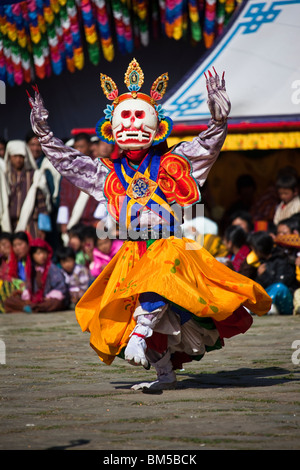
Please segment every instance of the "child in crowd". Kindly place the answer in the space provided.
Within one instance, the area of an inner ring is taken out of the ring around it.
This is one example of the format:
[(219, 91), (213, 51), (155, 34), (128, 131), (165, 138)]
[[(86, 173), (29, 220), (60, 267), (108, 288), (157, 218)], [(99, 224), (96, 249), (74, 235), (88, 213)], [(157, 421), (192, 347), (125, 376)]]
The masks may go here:
[(299, 254), (300, 223), (298, 218), (298, 214), (296, 214), (291, 217), (287, 219), (280, 221), (276, 228), (276, 233), (274, 237), (274, 242), (278, 245), (282, 247), (291, 263), (294, 265)]
[(258, 265), (256, 268), (256, 273), (252, 278), (264, 287), (266, 291), (272, 299), (272, 306), (269, 314), (292, 314), (293, 310), (293, 293), (297, 286), (295, 271), (295, 267), (290, 263), (284, 251), (281, 247), (275, 245), (272, 237), (268, 232), (260, 231), (252, 234), (249, 242), (250, 246), (257, 257)]
[(26, 289), (20, 294), (12, 296), (4, 302), (6, 313), (11, 313), (24, 311), (28, 313), (47, 312), (52, 312), (61, 310), (65, 310), (69, 302), (68, 296), (68, 292), (63, 273), (59, 268), (52, 263), (52, 249), (47, 242), (41, 239), (35, 239), (30, 243), (29, 260), (26, 264), (25, 274), (26, 276)]
[(287, 235), (298, 234), (299, 236), (300, 230), (300, 218), (298, 213), (297, 213), (288, 218), (284, 219), (283, 219), (277, 224), (276, 231), (276, 237), (282, 237)]
[(76, 259), (76, 264), (78, 264), (86, 266), (88, 265), (88, 260), (83, 250), (83, 234), (85, 226), (80, 223), (75, 225), (68, 230), (69, 242), (69, 246), (74, 250)]
[(240, 211), (235, 211), (231, 216), (229, 220), (229, 225), (241, 226), (246, 233), (250, 233), (254, 230), (254, 226), (253, 221), (251, 214), (247, 211), (243, 210), (238, 210)]
[(109, 238), (103, 239), (97, 239), (95, 247), (93, 251), (93, 261), (90, 266), (90, 272), (93, 278), (96, 278), (103, 270), (108, 264), (118, 251), (122, 245), (124, 241), (117, 239), (113, 240)]
[(14, 255), (13, 254), (12, 246), (13, 234), (4, 232), (0, 234), (0, 313), (5, 313), (4, 302), (7, 298), (11, 296), (16, 291), (22, 292), (24, 288), (24, 284), (22, 280), (17, 278), (17, 261), (13, 262)]
[(0, 281), (10, 280), (11, 278), (10, 265), (10, 261), (12, 249), (12, 234), (7, 232), (4, 232), (0, 234)]
[(250, 251), (250, 249), (247, 243), (247, 234), (240, 225), (230, 225), (225, 231), (223, 241), (228, 251), (227, 260), (225, 263), (226, 265), (237, 272), (239, 272), (242, 264), (246, 258)]
[(299, 182), (298, 177), (294, 174), (290, 173), (283, 173), (277, 178), (276, 185), (279, 197), (281, 202), (276, 209), (273, 221), (276, 226), (278, 223), (284, 219), (291, 217), (294, 214), (300, 212)]
[(63, 272), (65, 279), (66, 283), (68, 287), (70, 298), (70, 307), (74, 308), (76, 304), (81, 297), (87, 289), (90, 283), (90, 279), (88, 269), (82, 265), (76, 264), (76, 257), (74, 251), (71, 247), (64, 247), (57, 252), (57, 259)]
[(97, 239), (96, 230), (94, 226), (86, 226), (83, 228), (82, 239), (82, 248), (86, 262), (86, 266), (89, 267), (91, 262), (93, 261), (93, 251), (95, 247), (96, 241)]
[(27, 232), (18, 232), (13, 235), (12, 246), (13, 249), (11, 259), (10, 261), (11, 267), (12, 276), (25, 281), (26, 277), (25, 270), (26, 272), (26, 264), (30, 263), (30, 258), (29, 254), (31, 237)]

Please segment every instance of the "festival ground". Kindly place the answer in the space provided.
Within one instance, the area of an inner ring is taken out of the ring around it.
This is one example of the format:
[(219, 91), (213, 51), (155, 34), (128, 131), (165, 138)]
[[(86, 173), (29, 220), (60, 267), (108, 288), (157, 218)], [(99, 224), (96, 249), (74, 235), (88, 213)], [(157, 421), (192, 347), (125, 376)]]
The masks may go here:
[(0, 319), (0, 345), (7, 347), (0, 365), (1, 382), (0, 450), (45, 450), (49, 449), (84, 450), (199, 450), (295, 450), (300, 448), (300, 401), (299, 397), (300, 373), (300, 316), (274, 316), (254, 317), (253, 326), (246, 334), (227, 340), (225, 349), (208, 353), (201, 362), (186, 364), (185, 369), (178, 372), (178, 389), (154, 395), (131, 391), (130, 387), (137, 382), (156, 379), (154, 371), (131, 366), (119, 358), (111, 366), (103, 365), (89, 345), (89, 335), (81, 332), (73, 311), (63, 313), (2, 315)]

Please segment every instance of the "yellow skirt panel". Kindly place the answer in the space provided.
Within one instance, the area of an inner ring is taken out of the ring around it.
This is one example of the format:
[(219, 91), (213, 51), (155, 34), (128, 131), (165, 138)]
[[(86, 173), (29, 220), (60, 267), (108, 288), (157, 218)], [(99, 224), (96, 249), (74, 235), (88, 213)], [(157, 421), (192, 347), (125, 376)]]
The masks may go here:
[(139, 293), (154, 292), (185, 309), (198, 317), (212, 317), (219, 322), (227, 318), (242, 304), (258, 315), (262, 315), (270, 311), (271, 299), (260, 285), (228, 268), (218, 261), (196, 242), (183, 238), (170, 237), (169, 239), (160, 239), (154, 242), (140, 258), (137, 242), (126, 241), (109, 264), (82, 297), (76, 306), (76, 317), (83, 331), (90, 331), (90, 343), (104, 362), (110, 364), (128, 342), (129, 336), (136, 324), (133, 315), (138, 302)]

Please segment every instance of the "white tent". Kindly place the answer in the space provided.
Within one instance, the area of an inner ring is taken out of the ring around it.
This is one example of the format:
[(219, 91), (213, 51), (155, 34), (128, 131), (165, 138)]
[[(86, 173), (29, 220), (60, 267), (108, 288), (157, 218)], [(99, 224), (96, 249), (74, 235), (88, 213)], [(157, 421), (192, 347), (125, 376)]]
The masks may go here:
[[(228, 127), (235, 132), (288, 131), (300, 130), (300, 0), (262, 1), (250, 0), (244, 2), (234, 15), (226, 32), (214, 45), (211, 49), (180, 82), (176, 87), (167, 93), (163, 107), (174, 123), (174, 134), (191, 134), (206, 124), (210, 116), (206, 101), (205, 73), (214, 67), (220, 75), (225, 71), (226, 84), (232, 105)], [(296, 140), (291, 147), (300, 146), (299, 131), (294, 134)]]

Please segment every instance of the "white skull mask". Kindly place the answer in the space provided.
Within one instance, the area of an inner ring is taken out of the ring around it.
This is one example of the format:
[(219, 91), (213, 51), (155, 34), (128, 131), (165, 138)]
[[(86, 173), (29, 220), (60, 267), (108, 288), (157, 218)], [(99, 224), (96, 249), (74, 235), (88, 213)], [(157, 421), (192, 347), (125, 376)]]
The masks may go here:
[(112, 129), (115, 140), (121, 149), (137, 149), (150, 147), (156, 134), (158, 127), (158, 119), (154, 108), (144, 100), (136, 98), (138, 99), (127, 99), (116, 106), (113, 114), (112, 123)]

